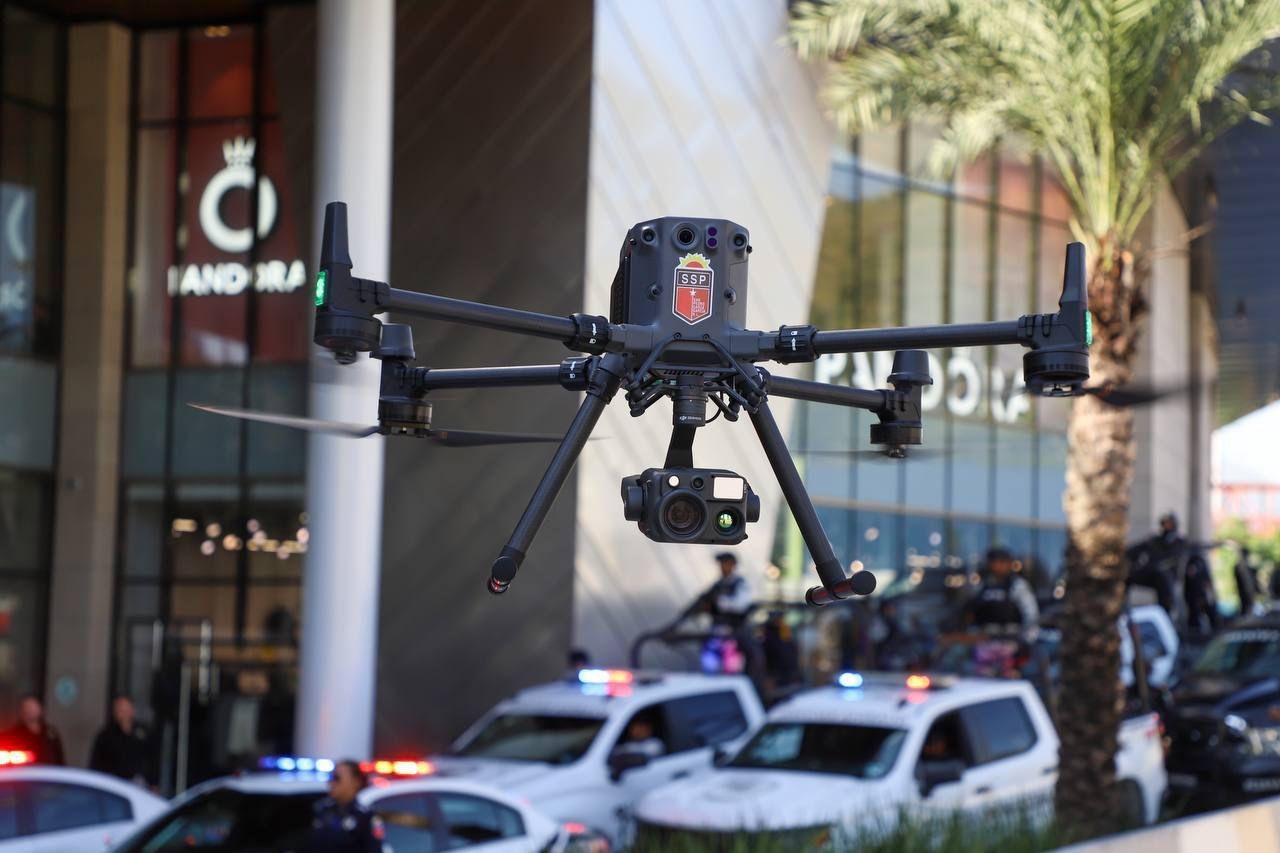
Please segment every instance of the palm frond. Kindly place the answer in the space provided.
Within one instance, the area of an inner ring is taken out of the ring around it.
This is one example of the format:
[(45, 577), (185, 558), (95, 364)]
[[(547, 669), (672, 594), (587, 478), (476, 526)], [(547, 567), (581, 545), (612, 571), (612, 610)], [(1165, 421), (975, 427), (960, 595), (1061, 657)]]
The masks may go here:
[(941, 175), (983, 152), (1014, 131), (1042, 153), (1061, 175), (1074, 211), (1073, 230), (1128, 243), (1150, 204), (1161, 175), (1175, 177), (1208, 142), (1241, 120), (1262, 120), (1280, 97), (1275, 73), (1268, 67), (1254, 73), (1250, 85), (1227, 85), (1234, 68), (1280, 32), (1280, 0), (905, 0), (833, 0), (795, 4), (789, 38), (800, 56), (832, 64), (826, 95), (838, 125), (853, 135), (913, 118), (940, 119), (944, 128), (928, 162)]

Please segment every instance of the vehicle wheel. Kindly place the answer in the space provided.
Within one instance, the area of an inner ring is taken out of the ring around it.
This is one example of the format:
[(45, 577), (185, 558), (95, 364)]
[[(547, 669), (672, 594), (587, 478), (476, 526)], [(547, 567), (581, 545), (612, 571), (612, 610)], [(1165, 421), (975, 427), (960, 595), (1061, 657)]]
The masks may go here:
[(1130, 779), (1119, 782), (1117, 802), (1119, 806), (1118, 811), (1118, 816), (1122, 829), (1130, 829), (1142, 827), (1146, 824), (1146, 817), (1145, 798), (1141, 787), (1137, 781)]

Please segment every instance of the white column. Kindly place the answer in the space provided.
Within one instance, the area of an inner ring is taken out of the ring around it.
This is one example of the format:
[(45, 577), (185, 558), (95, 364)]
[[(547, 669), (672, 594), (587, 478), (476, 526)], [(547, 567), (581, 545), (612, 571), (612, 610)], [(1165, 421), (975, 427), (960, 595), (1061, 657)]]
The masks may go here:
[[(376, 664), (384, 450), (382, 437), (356, 439), (312, 434), (308, 447), (307, 507), (310, 533), (303, 590), (303, 622), (296, 741), (299, 754), (336, 758), (370, 758)], [(324, 204), (344, 200), (348, 208), (350, 251), (357, 277), (388, 280), (393, 110), (395, 0), (319, 0), (318, 17), (313, 258), (318, 258)], [(328, 352), (317, 349), (311, 361), (310, 410), (312, 417), (370, 424), (376, 419), (379, 363), (362, 355), (355, 365), (337, 366)]]

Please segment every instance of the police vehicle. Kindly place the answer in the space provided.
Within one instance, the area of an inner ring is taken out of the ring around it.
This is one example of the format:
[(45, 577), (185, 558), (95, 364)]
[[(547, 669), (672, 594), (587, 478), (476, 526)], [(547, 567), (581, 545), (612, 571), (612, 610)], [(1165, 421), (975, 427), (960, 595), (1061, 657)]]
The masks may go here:
[(31, 764), (33, 754), (23, 751), (0, 751), (0, 850), (28, 853), (79, 853), (108, 850), (142, 822), (164, 811), (168, 803), (143, 788), (115, 777), (89, 770)]
[[(371, 775), (371, 784), (358, 795), (358, 801), (376, 816), (375, 832), (385, 853), (421, 853), (425, 851), (466, 849), (484, 853), (564, 852), (570, 849), (572, 829), (559, 826), (525, 803), (483, 784), (437, 778), (427, 761), (378, 761), (362, 763), (361, 768)], [(298, 757), (270, 757), (261, 761), (262, 772), (217, 779), (196, 786), (175, 800), (165, 812), (145, 824), (116, 849), (120, 853), (161, 853), (205, 848), (242, 851), (301, 851), (312, 828), (316, 803), (326, 795), (327, 781), (334, 768), (333, 760)]]
[(584, 826), (619, 843), (626, 840), (631, 803), (655, 787), (710, 768), (718, 751), (733, 752), (762, 724), (765, 713), (750, 681), (744, 676), (582, 669), (560, 681), (525, 689), (493, 708), (458, 738), (450, 755), (430, 757), (442, 777), (483, 781), (524, 797), (555, 820)]
[[(836, 685), (806, 691), (772, 709), (765, 725), (735, 757), (718, 769), (655, 789), (636, 804), (637, 844), (660, 847), (678, 837), (717, 846), (742, 833), (763, 834), (785, 847), (846, 846), (864, 832), (883, 831), (905, 810), (924, 819), (1021, 804), (1048, 818), (1057, 771), (1059, 742), (1052, 720), (1035, 689), (1028, 681), (905, 674), (866, 674), (841, 672)], [(1117, 772), (1134, 819), (1153, 822), (1166, 784), (1158, 718), (1151, 714), (1124, 725)]]
[(1243, 620), (1216, 636), (1173, 690), (1173, 707), (1165, 714), (1171, 749), (1168, 760), (1171, 792), (1207, 805), (1220, 805), (1280, 793), (1280, 613), (1272, 613)]

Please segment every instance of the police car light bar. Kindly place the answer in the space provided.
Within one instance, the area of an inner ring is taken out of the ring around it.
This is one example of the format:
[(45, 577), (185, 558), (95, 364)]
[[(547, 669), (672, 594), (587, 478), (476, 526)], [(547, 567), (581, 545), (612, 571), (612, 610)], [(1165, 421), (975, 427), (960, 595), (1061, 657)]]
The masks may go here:
[(17, 766), (31, 764), (34, 760), (34, 752), (23, 750), (0, 750), (0, 766)]
[(835, 680), (838, 686), (848, 689), (854, 689), (872, 685), (892, 687), (905, 685), (908, 689), (917, 690), (942, 689), (952, 685), (954, 679), (933, 677), (920, 673), (912, 673), (905, 676), (897, 673), (862, 673), (851, 671), (839, 672)]
[(635, 679), (634, 673), (628, 670), (587, 669), (577, 670), (577, 680), (583, 684), (632, 684)]
[[(259, 760), (258, 765), (261, 769), (288, 772), (315, 773), (325, 775), (330, 774), (335, 770), (336, 762), (330, 759), (292, 756), (266, 756)], [(413, 760), (375, 760), (358, 763), (361, 771), (367, 774), (392, 777), (411, 777), (429, 775), (435, 771), (430, 762)]]

